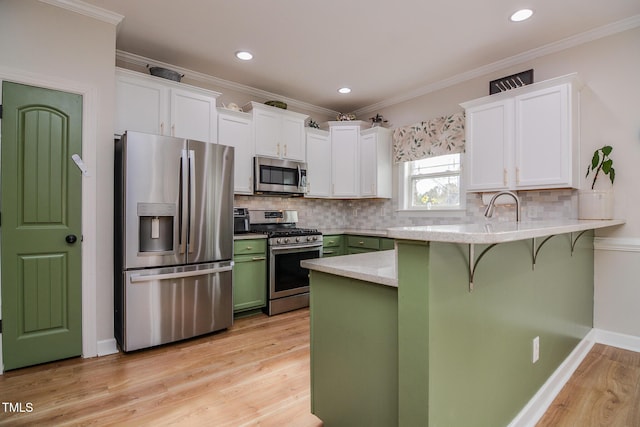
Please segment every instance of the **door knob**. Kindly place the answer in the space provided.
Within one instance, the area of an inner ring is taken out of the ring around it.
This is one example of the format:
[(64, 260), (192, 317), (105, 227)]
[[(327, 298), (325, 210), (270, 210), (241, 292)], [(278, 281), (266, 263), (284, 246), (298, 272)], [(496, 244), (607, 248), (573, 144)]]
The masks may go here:
[(70, 244), (72, 244), (76, 242), (77, 241), (77, 237), (76, 235), (70, 234), (65, 237), (66, 242)]

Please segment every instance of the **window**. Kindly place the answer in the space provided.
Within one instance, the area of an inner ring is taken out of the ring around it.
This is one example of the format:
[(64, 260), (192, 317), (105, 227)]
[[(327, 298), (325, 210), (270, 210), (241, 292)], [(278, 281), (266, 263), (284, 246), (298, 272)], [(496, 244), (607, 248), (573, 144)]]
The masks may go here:
[(461, 165), (461, 154), (458, 153), (427, 158), (404, 163), (400, 168), (401, 172), (401, 178), (400, 182), (401, 188), (401, 209), (408, 210), (458, 210), (464, 208), (461, 197), (462, 192)]

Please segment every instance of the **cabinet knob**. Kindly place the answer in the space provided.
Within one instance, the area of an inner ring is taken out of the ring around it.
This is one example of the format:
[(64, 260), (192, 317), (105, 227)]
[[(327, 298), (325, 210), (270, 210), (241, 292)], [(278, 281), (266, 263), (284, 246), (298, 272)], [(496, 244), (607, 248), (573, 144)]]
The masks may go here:
[(247, 246), (246, 249), (247, 250), (251, 250), (254, 249), (250, 246)]

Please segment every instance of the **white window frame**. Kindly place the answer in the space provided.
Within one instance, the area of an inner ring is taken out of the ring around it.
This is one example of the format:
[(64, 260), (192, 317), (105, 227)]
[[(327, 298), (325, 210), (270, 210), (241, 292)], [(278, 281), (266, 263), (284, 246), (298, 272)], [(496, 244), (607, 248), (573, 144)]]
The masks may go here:
[(411, 162), (403, 162), (397, 165), (398, 173), (398, 212), (403, 212), (411, 214), (416, 214), (428, 216), (463, 216), (466, 212), (466, 194), (464, 168), (463, 162), (465, 157), (463, 153), (459, 153), (460, 157), (460, 170), (454, 173), (448, 172), (427, 174), (434, 177), (443, 176), (459, 176), (460, 188), (460, 204), (456, 207), (419, 207), (411, 206), (411, 200), (412, 196), (411, 191), (412, 187), (411, 182)]

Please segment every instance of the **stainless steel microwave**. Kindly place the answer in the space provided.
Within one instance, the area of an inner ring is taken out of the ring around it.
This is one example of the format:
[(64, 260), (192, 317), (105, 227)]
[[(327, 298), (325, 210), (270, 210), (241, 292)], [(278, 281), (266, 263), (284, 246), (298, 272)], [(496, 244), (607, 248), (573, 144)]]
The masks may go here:
[(307, 191), (307, 164), (303, 162), (262, 157), (254, 157), (254, 193), (259, 194), (274, 194), (296, 196), (303, 196)]

